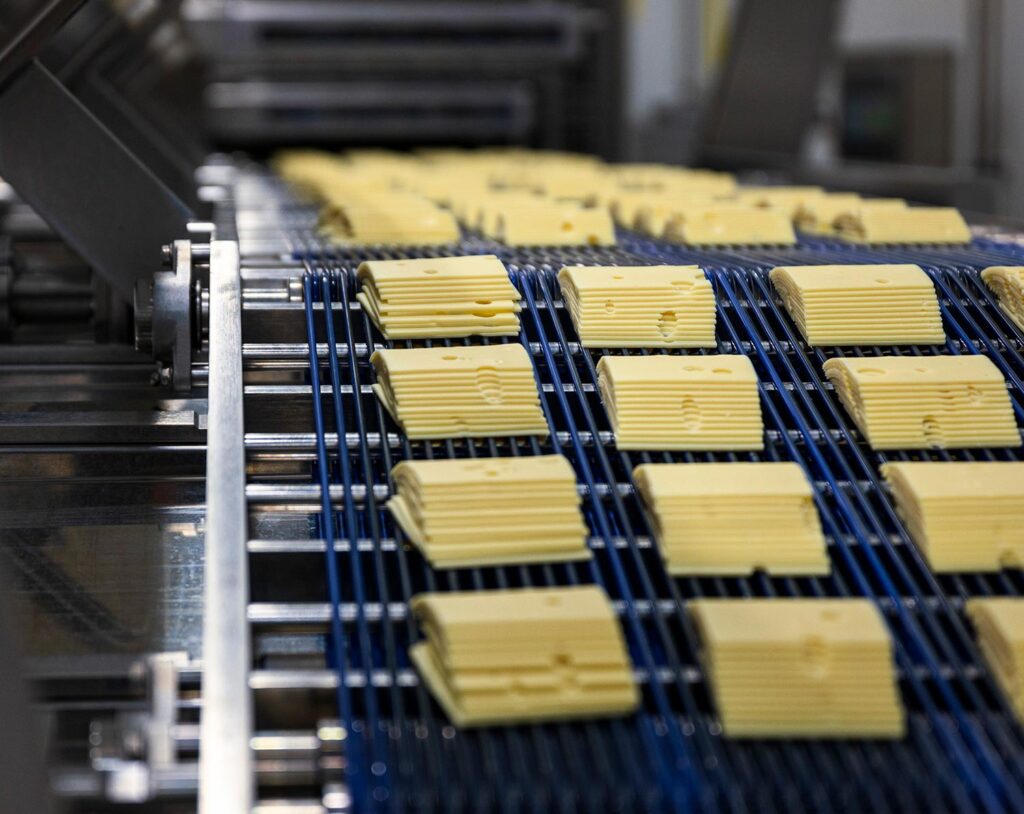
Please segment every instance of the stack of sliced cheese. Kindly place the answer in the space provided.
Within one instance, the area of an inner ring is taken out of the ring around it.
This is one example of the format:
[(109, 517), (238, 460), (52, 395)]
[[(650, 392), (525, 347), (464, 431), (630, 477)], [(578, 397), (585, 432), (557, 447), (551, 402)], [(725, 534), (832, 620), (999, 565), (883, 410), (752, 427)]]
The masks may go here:
[(394, 197), (373, 198), (330, 207), (321, 216), (320, 229), (327, 238), (338, 243), (357, 245), (383, 244), (394, 245), (438, 245), (456, 242), (460, 236), (459, 228), (452, 214), (425, 199), (396, 193)]
[(773, 574), (828, 574), (830, 569), (823, 533), (814, 502), (812, 487), (797, 463), (739, 462), (700, 464), (645, 464), (634, 469), (634, 478), (650, 514), (653, 530), (669, 572), (678, 575), (749, 575), (759, 568)]
[(990, 267), (985, 269), (981, 275), (983, 279), (996, 295), (1001, 308), (1020, 329), (1024, 332), (1024, 265), (1015, 267)]
[(773, 209), (779, 211), (789, 220), (795, 219), (800, 207), (818, 199), (825, 197), (827, 193), (820, 187), (814, 186), (748, 186), (737, 189), (736, 198), (740, 201), (760, 208)]
[(809, 344), (817, 346), (915, 344), (943, 344), (945, 339), (938, 299), (932, 282), (922, 269), (915, 265), (827, 265), (823, 266), (787, 266), (773, 268), (770, 277), (786, 308)]
[(795, 225), (803, 231), (812, 234), (827, 236), (835, 236), (838, 232), (837, 222), (843, 219), (850, 221), (856, 218), (858, 212), (868, 209), (907, 209), (907, 203), (901, 199), (863, 199), (858, 195), (850, 193), (833, 193), (800, 201), (794, 217)]
[(377, 350), (371, 358), (378, 378), (373, 390), (409, 438), (418, 439), (549, 434), (540, 403), (533, 367), (528, 352), (520, 343), (471, 347), (392, 349)]
[(906, 727), (897, 688), (891, 641), (880, 611), (867, 599), (785, 599), (700, 599), (689, 604), (702, 640), (701, 660), (710, 684), (725, 734), (732, 737), (902, 738)]
[(492, 230), (484, 233), (489, 237), (510, 246), (553, 246), (576, 245), (603, 246), (614, 245), (616, 241), (613, 222), (607, 209), (603, 207), (582, 207), (569, 202), (543, 201), (539, 204), (527, 206), (506, 206), (487, 213), (484, 219), (485, 224), (493, 223)]
[(700, 205), (675, 209), (665, 222), (663, 236), (667, 240), (693, 245), (739, 245), (748, 244), (771, 245), (792, 245), (796, 243), (796, 236), (789, 217), (780, 210), (742, 206), (717, 204), (709, 206)]
[(863, 206), (837, 217), (834, 223), (837, 235), (849, 241), (870, 244), (901, 243), (932, 243), (941, 244), (966, 243), (971, 240), (971, 231), (957, 209), (945, 207), (895, 207)]
[(967, 613), (976, 629), (981, 650), (989, 668), (1021, 724), (1024, 725), (1024, 597), (987, 597), (970, 599), (966, 604)]
[(823, 367), (842, 403), (872, 447), (879, 449), (959, 448), (1021, 445), (1021, 439), (1004, 377), (990, 359), (980, 355), (955, 356), (849, 357), (829, 359)]
[(932, 569), (939, 572), (991, 571), (1006, 567), (1024, 568), (1024, 462), (890, 462), (882, 465), (881, 472), (891, 488), (898, 512), (906, 525), (912, 539), (925, 556)]
[(702, 356), (651, 355), (647, 356), (603, 356), (598, 363), (599, 386), (619, 450), (757, 450), (763, 448), (763, 427), (756, 375), (750, 360), (743, 355), (710, 355)]
[(581, 342), (585, 347), (715, 347), (715, 296), (711, 285), (703, 271), (697, 266), (605, 267), (570, 266), (562, 268), (559, 275), (561, 289)]
[(577, 587), (423, 594), (412, 599), (412, 609), (420, 621), (427, 640), (412, 645), (409, 655), (432, 694), (458, 727), (625, 714), (637, 708), (639, 698), (623, 636), (609, 600), (601, 589), (592, 585)]
[(363, 286), (356, 298), (387, 339), (516, 335), (519, 331), (519, 293), (510, 281), (504, 265), (494, 255), (383, 261), (377, 260), (361, 263), (357, 275)]
[(524, 457), (402, 461), (391, 470), (397, 494), (386, 505), (404, 532), (434, 567), (459, 567), (588, 559), (587, 527), (582, 518), (574, 471), (566, 458), (559, 454)]

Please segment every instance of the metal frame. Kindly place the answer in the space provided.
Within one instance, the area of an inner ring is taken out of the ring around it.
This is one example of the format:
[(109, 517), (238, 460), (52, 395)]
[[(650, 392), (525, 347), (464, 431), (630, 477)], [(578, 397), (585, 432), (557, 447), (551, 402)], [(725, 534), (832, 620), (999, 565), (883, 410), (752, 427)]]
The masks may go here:
[(238, 244), (232, 241), (211, 242), (210, 284), (209, 403), (206, 489), (207, 501), (203, 636), (203, 708), (200, 727), (199, 811), (203, 814), (249, 814), (254, 794), (253, 762), (250, 745), (253, 715), (248, 679), (251, 665), (251, 650), (246, 612), (248, 607), (247, 512), (245, 493), (245, 465), (241, 321), (241, 289)]

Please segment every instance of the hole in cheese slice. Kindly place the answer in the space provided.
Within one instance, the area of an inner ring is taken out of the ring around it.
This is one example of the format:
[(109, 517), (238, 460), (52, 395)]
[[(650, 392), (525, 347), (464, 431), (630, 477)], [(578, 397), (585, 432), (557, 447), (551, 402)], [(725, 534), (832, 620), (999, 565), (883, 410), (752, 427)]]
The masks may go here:
[(434, 567), (459, 567), (575, 560), (590, 558), (586, 542), (588, 530), (580, 510), (575, 474), (569, 462), (560, 454), (523, 457), (402, 461), (391, 470), (397, 494), (386, 505), (408, 538)]
[(870, 206), (862, 207), (837, 217), (834, 224), (838, 236), (849, 241), (870, 244), (899, 243), (968, 243), (971, 239), (971, 231), (957, 209), (945, 207), (913, 207), (899, 208)]
[(1021, 436), (1015, 422), (1013, 409), (1003, 376), (991, 360), (981, 355), (954, 356), (852, 357), (831, 358), (824, 365), (824, 370), (844, 407), (874, 449), (966, 448), (975, 447), (1021, 446)]
[(669, 572), (676, 575), (748, 575), (760, 568), (771, 574), (828, 574), (830, 569), (824, 537), (814, 501), (812, 488), (799, 464), (788, 462), (700, 464), (643, 464), (633, 471), (634, 480), (648, 510), (652, 528)]
[(548, 435), (548, 427), (542, 411), (533, 367), (527, 350), (519, 343), (471, 347), (392, 349), (377, 350), (371, 358), (378, 378), (372, 389), (408, 437), (414, 439), (525, 435)]
[(677, 355), (606, 356), (598, 361), (599, 387), (619, 450), (755, 450), (763, 448), (763, 427), (756, 375), (750, 360), (742, 355), (681, 356)]
[(891, 489), (897, 510), (914, 542), (922, 552), (933, 570), (940, 572), (992, 571), (1005, 567), (1024, 568), (1024, 462), (887, 462), (881, 466), (881, 472)]
[(996, 295), (1001, 308), (1020, 329), (1024, 332), (1024, 266), (1016, 267), (989, 267), (982, 271), (981, 275), (983, 280)]
[(565, 302), (581, 342), (586, 347), (715, 347), (715, 299), (712, 287), (703, 271), (697, 266), (608, 267), (566, 266), (559, 272), (559, 281)]
[(409, 654), (425, 683), (453, 723), (460, 727), (627, 714), (637, 708), (639, 697), (621, 629), (605, 592), (596, 586), (424, 594), (413, 598), (411, 606), (420, 623), (426, 639), (411, 646)]
[(702, 642), (700, 657), (726, 736), (740, 738), (812, 737), (817, 738), (899, 738), (905, 734), (904, 716), (898, 693), (889, 632), (878, 609), (867, 599), (757, 599), (701, 599), (688, 603)]
[(1024, 725), (1024, 597), (986, 597), (969, 599), (966, 604), (966, 611), (978, 634), (979, 645), (986, 662), (1019, 721)]
[(520, 207), (504, 206), (485, 217), (485, 225), (492, 215), (494, 219), (493, 230), (484, 234), (509, 246), (571, 245), (608, 246), (617, 243), (610, 213), (603, 207), (581, 207), (566, 203), (547, 202), (540, 204)]
[(516, 335), (519, 331), (519, 293), (511, 282), (503, 263), (494, 255), (363, 262), (356, 273), (363, 287), (356, 297), (380, 331), (389, 339)]
[(944, 344), (945, 338), (938, 298), (931, 280), (920, 267), (913, 265), (827, 265), (823, 266), (784, 266), (773, 268), (770, 278), (791, 317), (809, 344), (817, 346), (915, 344)]

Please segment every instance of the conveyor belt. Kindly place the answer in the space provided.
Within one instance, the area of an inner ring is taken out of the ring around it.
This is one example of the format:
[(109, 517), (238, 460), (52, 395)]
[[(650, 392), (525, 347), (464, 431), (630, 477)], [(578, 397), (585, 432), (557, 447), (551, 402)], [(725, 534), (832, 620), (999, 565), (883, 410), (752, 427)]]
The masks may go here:
[[(1024, 809), (1024, 733), (985, 669), (962, 609), (965, 598), (983, 595), (1024, 595), (1023, 571), (934, 576), (908, 538), (877, 472), (880, 462), (899, 459), (1024, 460), (1019, 449), (909, 453), (872, 453), (834, 397), (820, 367), (830, 355), (985, 353), (1006, 374), (1019, 424), (1024, 425), (1024, 336), (1008, 321), (978, 277), (979, 267), (1012, 262), (1017, 250), (982, 241), (968, 249), (863, 249), (811, 239), (792, 249), (696, 252), (624, 233), (617, 249), (513, 251), (470, 237), (460, 252), (497, 251), (525, 299), (521, 340), (532, 352), (552, 435), (549, 439), (482, 439), (428, 443), (405, 440), (367, 387), (374, 380), (366, 349), (386, 343), (355, 303), (354, 268), (365, 257), (417, 256), (415, 251), (341, 251), (292, 234), (291, 243), (307, 270), (303, 283), (311, 362), (317, 456), (313, 474), (322, 510), (311, 537), (325, 539), (331, 619), (327, 661), (338, 676), (337, 698), (350, 795), (356, 811), (419, 808), (461, 810), (594, 811), (704, 808), (741, 810), (866, 809), (877, 810)], [(579, 348), (554, 277), (562, 263), (645, 264), (657, 262), (700, 263), (708, 272), (718, 297), (718, 352), (746, 353), (758, 370), (766, 430), (764, 453), (638, 453), (616, 451), (596, 387), (595, 364), (603, 353)], [(426, 693), (408, 662), (407, 648), (418, 637), (406, 603), (418, 591), (577, 584), (599, 582), (616, 602), (643, 694), (643, 712), (627, 719), (457, 732)], [(896, 641), (901, 693), (909, 714), (908, 736), (902, 741), (735, 741), (722, 737), (696, 656), (697, 636), (685, 613), (686, 600), (703, 596), (870, 596), (881, 606)], [(383, 509), (392, 465), (405, 458), (547, 454), (566, 454), (577, 471), (594, 553), (593, 562), (433, 571), (415, 550), (402, 545), (401, 533)], [(653, 545), (630, 475), (639, 462), (695, 460), (795, 460), (811, 474), (834, 568), (830, 577), (669, 578)], [(803, 343), (767, 281), (767, 270), (774, 264), (919, 262), (937, 284), (948, 337), (947, 346), (811, 350)], [(328, 344), (318, 357), (315, 342)]]

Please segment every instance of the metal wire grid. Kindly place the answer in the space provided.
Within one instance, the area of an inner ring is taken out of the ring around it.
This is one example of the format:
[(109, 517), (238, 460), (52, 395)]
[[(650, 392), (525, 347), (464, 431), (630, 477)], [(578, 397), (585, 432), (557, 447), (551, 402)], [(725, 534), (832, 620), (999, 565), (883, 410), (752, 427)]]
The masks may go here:
[[(984, 352), (1006, 374), (1018, 419), (1024, 418), (1022, 337), (977, 278), (978, 266), (1011, 262), (1009, 254), (988, 246), (946, 251), (867, 251), (811, 240), (792, 250), (698, 252), (625, 234), (619, 249), (513, 251), (470, 238), (462, 253), (497, 250), (525, 300), (520, 340), (532, 352), (551, 438), (475, 439), (471, 441), (370, 443), (398, 430), (371, 393), (372, 369), (354, 345), (389, 346), (354, 302), (354, 269), (361, 258), (450, 254), (446, 251), (344, 253), (302, 241), (308, 272), (303, 280), (313, 393), (325, 382), (331, 397), (313, 400), (323, 512), (313, 535), (324, 537), (331, 604), (354, 603), (355, 615), (333, 614), (328, 659), (339, 675), (338, 706), (346, 731), (347, 778), (355, 810), (422, 808), (465, 810), (598, 811), (652, 809), (803, 810), (829, 808), (1006, 810), (1024, 807), (1024, 735), (984, 667), (961, 609), (965, 597), (991, 594), (1024, 595), (1023, 572), (935, 577), (911, 543), (876, 472), (879, 462), (892, 459), (1020, 459), (1018, 449), (881, 455), (871, 451), (838, 405), (820, 370), (824, 359), (842, 352), (861, 355)], [(562, 264), (646, 264), (691, 261), (705, 266), (718, 298), (718, 352), (745, 352), (759, 373), (767, 444), (763, 453), (630, 453), (616, 450), (596, 389), (596, 353), (579, 347), (553, 277)], [(618, 720), (459, 731), (451, 727), (416, 679), (405, 653), (417, 635), (407, 602), (416, 592), (586, 583), (602, 584), (616, 604), (643, 693), (643, 712)], [(870, 596), (880, 605), (893, 633), (909, 728), (904, 741), (736, 742), (722, 737), (696, 655), (698, 640), (685, 612), (686, 600), (702, 596)], [(564, 453), (576, 468), (594, 555), (592, 562), (434, 571), (403, 540), (382, 506), (393, 464), (404, 458), (548, 454)], [(795, 460), (812, 478), (834, 569), (828, 578), (670, 578), (657, 554), (631, 478), (632, 468), (643, 461)], [(946, 347), (810, 349), (802, 343), (767, 282), (766, 270), (777, 263), (920, 262), (938, 286), (949, 340)], [(326, 435), (337, 429), (358, 441), (328, 448)], [(372, 551), (351, 544), (335, 555), (335, 541), (372, 540)], [(341, 487), (340, 505), (331, 505), (329, 486)], [(327, 342), (327, 358), (316, 357), (316, 341)], [(364, 608), (373, 601), (383, 612), (370, 616)]]

